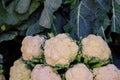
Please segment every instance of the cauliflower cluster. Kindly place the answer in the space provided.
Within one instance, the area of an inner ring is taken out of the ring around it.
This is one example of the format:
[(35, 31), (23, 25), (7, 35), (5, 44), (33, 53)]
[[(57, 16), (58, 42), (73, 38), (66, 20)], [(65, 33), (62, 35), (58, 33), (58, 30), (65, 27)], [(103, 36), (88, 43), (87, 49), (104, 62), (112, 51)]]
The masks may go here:
[(38, 35), (36, 36), (32, 37), (34, 36), (27, 36), (23, 39), (22, 44), (21, 50), (22, 54), (24, 60), (30, 60), (34, 57), (38, 57), (42, 54), (42, 50), (40, 48), (41, 46), (45, 41), (44, 37), (39, 37)]
[(77, 45), (70, 37), (65, 34), (58, 34), (57, 36), (50, 38), (52, 39), (46, 40), (44, 49), (45, 49), (44, 53), (47, 64), (54, 66), (58, 64), (65, 65), (70, 63), (70, 61), (74, 60), (75, 56), (76, 57), (78, 50), (79, 49)]
[(31, 70), (27, 69), (24, 63), (19, 59), (15, 61), (14, 64), (10, 69), (10, 76), (9, 80), (29, 80), (30, 78)]
[(93, 75), (89, 70), (83, 63), (80, 63), (76, 65), (75, 64), (73, 68), (68, 69), (68, 70), (65, 75), (66, 76), (66, 80), (93, 80)]
[(87, 37), (83, 39), (82, 40), (81, 44), (82, 42), (82, 52), (83, 56), (92, 57), (96, 57), (102, 60), (108, 60), (111, 54), (111, 51), (107, 44), (100, 36), (96, 36), (91, 34), (92, 35), (90, 35)]
[(97, 68), (94, 68), (93, 71), (94, 76), (94, 80), (120, 80), (120, 72), (119, 68), (118, 70), (116, 66), (112, 64), (107, 64), (109, 65)]
[[(49, 39), (45, 40), (44, 37), (34, 36), (27, 36), (23, 39), (22, 44), (21, 50), (22, 54), (22, 58), (18, 60), (16, 60), (10, 70), (10, 80), (120, 80), (120, 71), (115, 65), (111, 64), (110, 59), (111, 53), (110, 49), (107, 44), (100, 36), (90, 35), (88, 37), (84, 38), (81, 40), (76, 42), (66, 34), (62, 33), (63, 34), (59, 34), (56, 36), (52, 37)], [(29, 69), (25, 67), (27, 66), (30, 68)], [(40, 48), (42, 45), (42, 49)]]
[(60, 75), (56, 74), (53, 69), (49, 66), (44, 66), (40, 64), (37, 64), (34, 68), (31, 74), (31, 79), (29, 80), (61, 80), (61, 79)]

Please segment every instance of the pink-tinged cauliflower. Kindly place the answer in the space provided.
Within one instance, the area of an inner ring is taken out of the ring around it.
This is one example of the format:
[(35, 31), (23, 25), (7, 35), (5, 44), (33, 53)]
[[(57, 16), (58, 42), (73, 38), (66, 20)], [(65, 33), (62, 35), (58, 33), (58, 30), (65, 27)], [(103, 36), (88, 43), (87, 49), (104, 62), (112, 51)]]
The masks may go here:
[(19, 59), (20, 60), (16, 60), (14, 63), (14, 64), (10, 69), (10, 76), (9, 80), (29, 80), (30, 78), (31, 71), (28, 69), (27, 69), (25, 64)]
[(37, 64), (34, 68), (31, 74), (31, 79), (29, 80), (61, 80), (61, 77), (56, 73), (54, 71), (51, 67), (47, 66), (44, 66), (40, 64)]
[(95, 57), (100, 59), (101, 60), (108, 60), (111, 54), (111, 51), (107, 44), (100, 36), (90, 35), (87, 37), (82, 39), (82, 52), (83, 56), (86, 56), (90, 58), (91, 57)]
[(74, 65), (72, 68), (68, 69), (68, 70), (65, 74), (66, 80), (93, 80), (93, 75), (89, 70), (83, 63), (81, 63)]
[(93, 71), (94, 76), (94, 80), (120, 80), (120, 72), (119, 68), (118, 70), (116, 66), (112, 64), (107, 64), (109, 65), (97, 68), (94, 68)]
[(22, 44), (21, 50), (22, 54), (24, 60), (30, 60), (34, 57), (39, 57), (42, 53), (42, 51), (40, 47), (41, 47), (41, 46), (45, 41), (44, 37), (41, 37), (37, 35), (38, 36), (27, 36), (23, 39)]
[(58, 64), (63, 65), (67, 65), (71, 62), (70, 61), (74, 60), (74, 59), (76, 56), (78, 51), (78, 47), (76, 43), (68, 36), (65, 34), (58, 34), (57, 36), (53, 37), (45, 42), (45, 48), (43, 49), (45, 49), (44, 53), (47, 64), (54, 66)]

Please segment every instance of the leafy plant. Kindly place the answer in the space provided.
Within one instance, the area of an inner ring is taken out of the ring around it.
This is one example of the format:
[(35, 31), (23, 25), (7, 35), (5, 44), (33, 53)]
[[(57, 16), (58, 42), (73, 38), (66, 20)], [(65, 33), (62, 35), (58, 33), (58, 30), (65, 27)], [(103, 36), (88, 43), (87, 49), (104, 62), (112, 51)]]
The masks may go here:
[[(23, 0), (25, 1), (19, 0), (14, 0), (8, 3), (6, 1), (2, 0), (0, 2), (0, 34), (1, 32), (0, 36), (4, 36), (11, 35), (10, 37), (2, 37), (0, 38), (0, 42), (1, 42), (5, 40), (11, 40), (15, 38), (16, 36), (21, 35), (26, 36), (26, 35), (45, 34), (49, 32), (53, 32), (55, 34), (66, 32), (66, 33), (70, 33), (72, 37), (76, 39), (80, 39), (88, 35), (89, 34), (94, 34), (102, 36), (106, 41), (109, 41), (111, 36), (110, 37), (111, 32), (113, 32), (120, 33), (119, 14), (120, 16), (119, 10), (120, 8), (119, 7), (120, 5), (119, 0), (90, 0), (92, 1), (86, 0), (63, 0), (65, 1), (59, 0), (54, 0), (50, 2), (47, 0)], [(23, 9), (24, 7), (24, 11)]]

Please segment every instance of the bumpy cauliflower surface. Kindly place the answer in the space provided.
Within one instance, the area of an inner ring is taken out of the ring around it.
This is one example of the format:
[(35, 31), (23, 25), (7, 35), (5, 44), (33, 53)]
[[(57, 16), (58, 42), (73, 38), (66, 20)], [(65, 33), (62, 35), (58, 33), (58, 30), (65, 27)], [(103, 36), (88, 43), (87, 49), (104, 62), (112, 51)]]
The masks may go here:
[(102, 60), (106, 60), (109, 59), (111, 52), (111, 51), (107, 44), (100, 36), (96, 36), (91, 34), (92, 35), (90, 35), (87, 37), (83, 39), (82, 40), (82, 52), (83, 56), (92, 57), (96, 57)]
[(27, 36), (23, 39), (22, 44), (21, 50), (22, 54), (24, 60), (30, 60), (34, 57), (37, 57), (41, 55), (42, 53), (40, 48), (41, 46), (45, 41), (44, 37), (39, 37), (38, 35), (36, 36), (32, 37), (34, 36)]
[(30, 78), (31, 71), (27, 69), (24, 63), (19, 59), (15, 61), (14, 64), (10, 69), (10, 76), (9, 80), (29, 80)]
[(93, 80), (93, 75), (89, 70), (83, 63), (80, 63), (76, 65), (75, 64), (73, 68), (68, 69), (68, 70), (65, 75), (66, 79), (67, 80)]
[(58, 35), (54, 37), (53, 37), (45, 42), (45, 48), (43, 49), (45, 49), (44, 53), (47, 64), (54, 66), (57, 64), (66, 65), (64, 64), (69, 64), (70, 60), (73, 60), (76, 56), (78, 51), (78, 47), (76, 43), (68, 36), (65, 34), (60, 34)]
[(56, 74), (52, 68), (48, 66), (44, 66), (40, 64), (37, 64), (34, 68), (31, 74), (31, 79), (29, 80), (61, 80), (61, 77), (57, 74)]
[(95, 80), (120, 80), (120, 70), (118, 70), (116, 66), (112, 64), (107, 64), (109, 65), (98, 68), (93, 69), (94, 79)]

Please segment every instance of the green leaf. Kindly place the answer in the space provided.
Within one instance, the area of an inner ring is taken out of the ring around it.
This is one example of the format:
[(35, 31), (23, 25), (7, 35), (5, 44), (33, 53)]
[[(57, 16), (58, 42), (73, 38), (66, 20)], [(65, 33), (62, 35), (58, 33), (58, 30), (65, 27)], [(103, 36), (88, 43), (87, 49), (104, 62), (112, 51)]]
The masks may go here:
[(95, 57), (93, 59), (92, 57), (89, 61), (89, 64), (98, 63), (100, 62), (100, 59)]
[(0, 34), (0, 42), (10, 40), (14, 39), (17, 35), (17, 32), (13, 31), (9, 31), (11, 32), (8, 32)]
[(65, 4), (71, 4), (71, 9), (72, 9), (77, 5), (75, 4), (79, 4), (79, 0), (65, 0), (64, 3)]
[(120, 5), (120, 0), (116, 0), (114, 1)]
[(99, 63), (92, 66), (90, 67), (92, 68), (96, 68), (109, 64), (109, 61), (103, 61)]
[[(98, 34), (96, 35), (102, 36), (105, 40), (106, 42), (107, 40), (107, 39), (105, 35), (105, 31), (110, 24), (111, 24), (109, 19), (107, 18), (109, 17), (104, 17), (104, 21), (101, 25), (96, 33)], [(108, 35), (108, 34), (107, 33), (107, 35)]]
[(0, 25), (4, 24), (5, 19), (6, 21), (6, 16), (7, 16), (5, 8), (4, 9), (3, 4), (1, 0), (0, 3)]
[(42, 0), (38, 1), (39, 0), (32, 0), (31, 5), (29, 9), (29, 14), (32, 14), (35, 10), (39, 8), (39, 5), (40, 7), (43, 3), (43, 1)]
[(44, 4), (44, 8), (42, 12), (41, 16), (39, 20), (39, 25), (40, 25), (46, 28), (51, 28), (51, 24), (53, 23), (53, 19), (54, 17), (53, 13), (61, 6), (62, 0), (53, 0), (49, 1), (51, 0), (46, 0)]
[(44, 30), (39, 24), (37, 21), (35, 24), (30, 25), (26, 32), (26, 35), (31, 35), (36, 34)]
[[(41, 2), (40, 2), (36, 0), (32, 0), (31, 4), (28, 11), (26, 13), (22, 14), (16, 13), (14, 9), (15, 9), (18, 2), (18, 0), (14, 0), (14, 2), (13, 0), (11, 4), (10, 2), (10, 4), (7, 8), (7, 13), (8, 11), (7, 16), (6, 21), (5, 19), (6, 24), (11, 25), (15, 25), (20, 24), (23, 20), (27, 20), (32, 13), (39, 7)], [(25, 2), (24, 4), (26, 4)]]
[(19, 13), (19, 14), (23, 14), (27, 12), (29, 8), (31, 1), (32, 0), (19, 0), (15, 9), (15, 11)]
[(118, 0), (112, 0), (112, 10), (113, 14), (112, 19), (112, 26), (111, 31), (113, 32), (120, 33), (120, 4), (116, 2), (120, 1)]
[(63, 32), (63, 27), (66, 23), (66, 21), (64, 17), (61, 15), (64, 14), (59, 12), (61, 11), (58, 11), (54, 13), (54, 14), (56, 18), (54, 19), (53, 20), (53, 24), (51, 25), (51, 29), (54, 34), (56, 35)]
[(67, 63), (66, 65), (56, 64), (54, 67), (55, 70), (59, 70), (64, 69), (69, 67), (69, 65)]
[(96, 0), (96, 2), (100, 5), (102, 9), (107, 10), (105, 11), (109, 12), (111, 8), (110, 4), (111, 6), (112, 0)]
[[(80, 39), (85, 37), (90, 34), (98, 34), (98, 30), (99, 32), (100, 33), (104, 33), (100, 30), (98, 29), (100, 29), (104, 27), (106, 27), (104, 28), (105, 30), (107, 26), (108, 28), (108, 24), (109, 25), (111, 24), (109, 23), (104, 24), (104, 23), (106, 20), (106, 18), (108, 22), (109, 21), (108, 17), (107, 12), (103, 6), (101, 8), (101, 5), (93, 0), (89, 1), (91, 0), (82, 0), (78, 6), (72, 10), (70, 16), (71, 16), (70, 19), (70, 23), (69, 21), (70, 26), (68, 27), (72, 27), (70, 29), (72, 28), (72, 31), (70, 33), (73, 38)], [(101, 35), (104, 37), (106, 36)], [(110, 8), (110, 5), (109, 6)]]
[(43, 27), (39, 26), (38, 21), (41, 9), (40, 7), (39, 11), (35, 11), (34, 14), (33, 13), (27, 21), (24, 21), (26, 22), (17, 27), (17, 30), (19, 30), (19, 34), (24, 36), (29, 35), (33, 35), (37, 33), (40, 33), (43, 29)]

